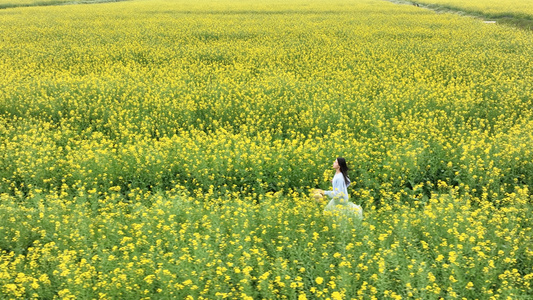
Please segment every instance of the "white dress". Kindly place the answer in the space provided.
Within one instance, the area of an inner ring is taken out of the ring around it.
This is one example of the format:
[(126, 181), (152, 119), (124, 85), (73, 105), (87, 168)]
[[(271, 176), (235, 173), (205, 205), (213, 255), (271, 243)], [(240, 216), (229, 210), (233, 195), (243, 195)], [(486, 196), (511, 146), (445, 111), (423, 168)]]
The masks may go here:
[(361, 206), (355, 204), (349, 201), (349, 196), (347, 188), (351, 183), (348, 178), (348, 185), (345, 181), (342, 173), (336, 173), (332, 181), (332, 185), (333, 187), (331, 191), (325, 191), (325, 195), (331, 198), (331, 199), (325, 208), (325, 212), (330, 212), (332, 213), (337, 212), (353, 214), (358, 217), (362, 219), (363, 218), (363, 214)]

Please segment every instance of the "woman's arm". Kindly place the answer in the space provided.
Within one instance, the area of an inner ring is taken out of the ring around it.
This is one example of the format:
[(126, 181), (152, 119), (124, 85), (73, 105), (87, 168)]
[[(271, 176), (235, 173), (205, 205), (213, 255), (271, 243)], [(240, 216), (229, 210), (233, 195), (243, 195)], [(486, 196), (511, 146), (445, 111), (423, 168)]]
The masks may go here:
[(344, 180), (342, 176), (335, 176), (332, 182), (332, 190), (326, 191), (324, 191), (324, 195), (334, 198), (340, 194), (344, 192), (341, 191), (343, 190), (342, 185), (344, 183), (343, 179)]

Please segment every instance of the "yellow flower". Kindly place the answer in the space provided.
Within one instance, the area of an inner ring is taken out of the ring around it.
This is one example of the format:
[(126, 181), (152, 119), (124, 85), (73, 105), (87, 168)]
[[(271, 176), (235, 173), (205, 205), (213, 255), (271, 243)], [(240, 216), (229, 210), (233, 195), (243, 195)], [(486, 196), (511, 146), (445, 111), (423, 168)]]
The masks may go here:
[(342, 300), (343, 298), (342, 294), (336, 291), (337, 292), (333, 292), (331, 295), (332, 300)]

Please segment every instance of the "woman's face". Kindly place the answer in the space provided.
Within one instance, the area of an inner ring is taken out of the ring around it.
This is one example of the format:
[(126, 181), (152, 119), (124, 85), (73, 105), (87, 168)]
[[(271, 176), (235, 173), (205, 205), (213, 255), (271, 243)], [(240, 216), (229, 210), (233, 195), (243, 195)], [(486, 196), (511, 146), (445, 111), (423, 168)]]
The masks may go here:
[(339, 167), (337, 159), (333, 162), (333, 167), (334, 169), (338, 169)]

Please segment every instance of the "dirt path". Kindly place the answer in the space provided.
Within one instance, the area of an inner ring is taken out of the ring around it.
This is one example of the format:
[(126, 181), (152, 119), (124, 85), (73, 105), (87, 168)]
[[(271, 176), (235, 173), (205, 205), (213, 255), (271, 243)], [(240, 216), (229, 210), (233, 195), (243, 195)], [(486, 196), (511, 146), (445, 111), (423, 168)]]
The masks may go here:
[(533, 16), (525, 14), (518, 14), (510, 12), (506, 12), (499, 14), (490, 14), (479, 11), (473, 11), (458, 7), (433, 4), (420, 3), (416, 1), (392, 0), (384, 0), (392, 3), (404, 5), (411, 5), (426, 9), (429, 9), (439, 13), (452, 13), (477, 18), (484, 20), (484, 23), (491, 24), (504, 24), (529, 31), (533, 31)]

